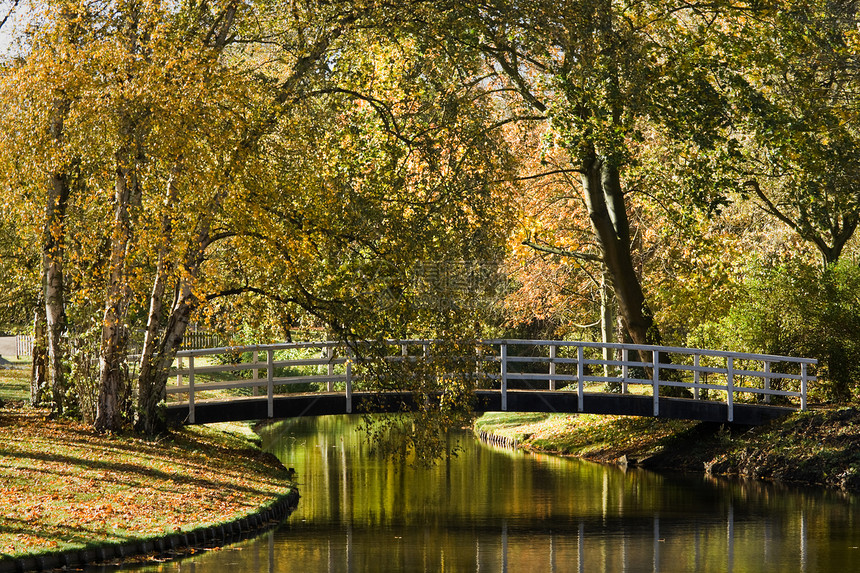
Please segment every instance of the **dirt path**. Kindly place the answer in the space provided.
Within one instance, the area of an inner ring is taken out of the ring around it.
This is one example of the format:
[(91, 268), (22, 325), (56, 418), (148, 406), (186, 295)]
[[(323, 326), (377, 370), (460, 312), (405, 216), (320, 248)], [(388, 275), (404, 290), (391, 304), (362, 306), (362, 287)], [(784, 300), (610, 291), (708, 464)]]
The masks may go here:
[[(0, 358), (4, 358), (8, 360), (16, 358), (16, 337), (0, 337)], [(0, 362), (1, 365), (4, 362)]]

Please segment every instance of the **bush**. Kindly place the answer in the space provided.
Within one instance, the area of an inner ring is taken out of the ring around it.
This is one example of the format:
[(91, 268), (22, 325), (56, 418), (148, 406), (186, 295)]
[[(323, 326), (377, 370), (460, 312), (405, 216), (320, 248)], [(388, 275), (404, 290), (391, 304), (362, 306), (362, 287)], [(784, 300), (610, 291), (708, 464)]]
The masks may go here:
[(819, 391), (828, 400), (849, 401), (858, 387), (857, 381), (860, 377), (860, 297), (860, 267), (844, 261), (827, 267), (823, 272), (818, 266), (795, 262), (776, 268), (753, 267), (744, 280), (742, 289), (728, 315), (718, 322), (701, 325), (691, 337), (691, 343), (740, 351), (817, 358), (819, 383), (812, 391)]

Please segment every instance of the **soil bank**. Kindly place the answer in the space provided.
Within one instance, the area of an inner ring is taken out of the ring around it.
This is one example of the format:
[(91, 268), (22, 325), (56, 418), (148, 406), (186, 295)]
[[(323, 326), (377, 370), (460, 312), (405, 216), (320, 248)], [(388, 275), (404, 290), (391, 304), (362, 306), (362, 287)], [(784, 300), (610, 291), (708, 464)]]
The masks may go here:
[(816, 409), (797, 413), (762, 426), (748, 427), (674, 420), (586, 415), (497, 413), (484, 415), (474, 424), (475, 433), (493, 436), (496, 441), (530, 450), (580, 458), (600, 462), (636, 465), (657, 470), (692, 471), (838, 488), (851, 492), (860, 492), (860, 409), (853, 407)]

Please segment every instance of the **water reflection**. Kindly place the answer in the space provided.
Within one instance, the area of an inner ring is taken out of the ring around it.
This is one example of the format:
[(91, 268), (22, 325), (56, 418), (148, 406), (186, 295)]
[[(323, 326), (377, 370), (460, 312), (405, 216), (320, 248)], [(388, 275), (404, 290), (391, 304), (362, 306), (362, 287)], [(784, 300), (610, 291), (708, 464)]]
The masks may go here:
[(715, 571), (851, 571), (860, 557), (860, 534), (854, 528), (857, 499), (834, 492), (802, 491), (769, 484), (723, 480), (700, 476), (662, 475), (498, 449), (465, 439), (465, 451), (428, 471), (395, 465), (375, 457), (354, 429), (356, 421), (345, 416), (276, 423), (263, 434), (265, 443), (300, 474), (302, 497), (298, 509), (283, 527), (257, 539), (181, 562), (160, 565), (158, 571), (449, 571), (585, 571), (590, 572)]

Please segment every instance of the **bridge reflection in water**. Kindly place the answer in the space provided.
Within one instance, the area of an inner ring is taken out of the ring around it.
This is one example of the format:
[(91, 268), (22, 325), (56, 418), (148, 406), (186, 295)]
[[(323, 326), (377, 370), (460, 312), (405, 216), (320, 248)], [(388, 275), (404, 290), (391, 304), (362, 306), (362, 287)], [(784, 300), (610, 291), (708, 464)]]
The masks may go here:
[[(523, 558), (521, 549), (513, 550), (508, 545), (521, 542), (508, 532), (507, 524), (503, 524), (497, 540), (474, 540), (474, 560), (464, 569), (454, 568), (449, 570), (484, 572), (530, 571), (554, 573), (575, 571), (581, 573), (615, 573), (683, 571), (722, 571), (729, 573), (735, 572), (734, 555), (735, 548), (734, 519), (731, 509), (725, 525), (725, 561), (705, 563), (706, 545), (713, 549), (713, 530), (702, 528), (687, 533), (692, 538), (685, 542), (686, 550), (693, 553), (692, 559), (685, 559), (683, 564), (673, 561), (672, 551), (660, 551), (673, 531), (660, 531), (660, 517), (653, 517), (651, 545), (647, 548), (640, 538), (632, 542), (623, 532), (609, 541), (597, 537), (590, 539), (584, 522), (579, 523), (573, 546), (568, 535), (548, 534), (542, 546), (530, 539), (525, 542), (533, 547), (527, 558)], [(354, 558), (359, 549), (351, 526), (347, 525), (342, 544), (330, 543), (321, 551), (314, 551), (318, 559), (303, 558), (303, 568), (313, 565), (313, 569), (296, 569), (323, 573), (358, 572), (383, 569), (366, 569), (367, 561)], [(244, 562), (248, 563), (249, 570), (274, 573), (292, 569), (276, 549), (278, 545), (290, 542), (271, 530), (259, 539), (242, 547)], [(807, 560), (807, 529), (805, 515), (803, 512), (796, 527), (797, 568), (792, 570), (801, 573), (809, 571)], [(419, 563), (399, 561), (407, 568), (401, 570), (431, 573), (448, 570), (443, 552), (432, 557), (424, 551), (418, 559), (427, 565), (422, 568), (414, 568)], [(770, 561), (768, 537), (764, 537), (761, 549), (763, 562)], [(195, 572), (197, 563), (193, 561), (185, 564), (184, 570)], [(201, 572), (210, 570), (205, 560), (199, 564)], [(393, 551), (386, 559), (397, 561), (397, 552)], [(747, 565), (741, 565), (737, 571), (750, 571)], [(458, 566), (464, 565), (462, 556), (457, 559)], [(300, 557), (290, 552), (290, 558)], [(513, 552), (517, 558), (509, 558)], [(772, 569), (757, 569), (764, 572)]]
[(490, 447), (464, 437), (462, 454), (426, 471), (375, 458), (355, 428), (358, 421), (345, 416), (278, 422), (262, 432), (264, 440), (286, 465), (297, 467), (303, 495), (298, 508), (283, 527), (256, 540), (202, 555), (171, 570), (188, 570), (275, 571), (379, 572), (410, 571), (526, 572), (561, 571), (613, 573), (696, 571), (719, 572), (851, 571), (856, 563), (860, 534), (856, 531), (857, 499), (835, 492), (793, 489), (770, 483), (734, 481), (690, 475), (661, 475), (635, 468), (626, 469)]
[[(485, 340), (470, 344), (456, 360), (476, 385), (477, 411), (561, 412), (651, 416), (756, 425), (806, 406), (808, 383), (816, 379), (808, 370), (818, 362), (814, 359), (673, 347), (543, 340)], [(370, 378), (361, 368), (374, 361), (411, 366), (436, 360), (438, 340), (390, 340), (373, 343), (347, 345), (337, 342), (294, 343), (182, 351), (165, 395), (168, 416), (174, 420), (195, 423), (398, 410), (412, 399), (409, 394), (375, 392)], [(686, 392), (691, 399), (665, 397), (668, 389)], [(771, 406), (773, 398), (791, 407)]]

